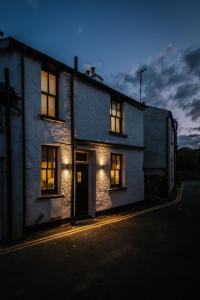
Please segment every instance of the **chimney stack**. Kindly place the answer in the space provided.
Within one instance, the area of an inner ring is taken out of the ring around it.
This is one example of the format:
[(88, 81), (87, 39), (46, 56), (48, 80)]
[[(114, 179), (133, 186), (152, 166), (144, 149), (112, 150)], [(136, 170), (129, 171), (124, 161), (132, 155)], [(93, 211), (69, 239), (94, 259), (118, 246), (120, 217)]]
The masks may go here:
[(94, 74), (95, 76), (96, 70), (96, 69), (93, 65), (93, 67), (91, 67), (91, 78)]

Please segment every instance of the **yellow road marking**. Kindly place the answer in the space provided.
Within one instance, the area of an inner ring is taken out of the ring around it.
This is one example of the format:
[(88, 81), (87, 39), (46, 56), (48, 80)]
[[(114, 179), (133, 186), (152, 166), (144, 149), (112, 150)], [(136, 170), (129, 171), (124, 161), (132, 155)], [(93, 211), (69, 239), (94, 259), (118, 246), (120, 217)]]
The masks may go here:
[(70, 231), (59, 233), (49, 236), (41, 238), (36, 239), (36, 240), (24, 242), (18, 245), (8, 247), (1, 250), (0, 251), (0, 255), (1, 255), (14, 252), (30, 247), (41, 244), (58, 239), (60, 238), (69, 236), (83, 232), (111, 224), (123, 221), (137, 216), (140, 215), (152, 212), (158, 210), (162, 208), (168, 207), (175, 204), (180, 202), (181, 201), (184, 185), (183, 183), (182, 183), (178, 192), (177, 196), (175, 200), (164, 204), (159, 205), (139, 211), (124, 215), (125, 216), (115, 217), (109, 220), (105, 220), (96, 224), (87, 225), (80, 228), (75, 228), (70, 230)]

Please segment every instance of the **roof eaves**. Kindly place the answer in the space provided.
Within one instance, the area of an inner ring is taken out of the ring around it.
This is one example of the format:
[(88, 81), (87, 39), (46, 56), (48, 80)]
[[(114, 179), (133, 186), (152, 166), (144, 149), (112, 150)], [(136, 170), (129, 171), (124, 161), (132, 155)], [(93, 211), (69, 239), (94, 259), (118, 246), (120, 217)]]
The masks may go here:
[(23, 43), (11, 37), (9, 37), (4, 39), (4, 40), (8, 40), (8, 47), (15, 47), (26, 52), (27, 53), (34, 56), (42, 58), (44, 60), (48, 61), (48, 62), (56, 65), (63, 70), (69, 73), (70, 74), (72, 74), (78, 78), (82, 79), (87, 82), (101, 89), (119, 97), (120, 98), (139, 109), (143, 110), (145, 109), (145, 105), (126, 95), (125, 95), (103, 83), (91, 78), (84, 74), (80, 72), (75, 71), (74, 69), (59, 61)]

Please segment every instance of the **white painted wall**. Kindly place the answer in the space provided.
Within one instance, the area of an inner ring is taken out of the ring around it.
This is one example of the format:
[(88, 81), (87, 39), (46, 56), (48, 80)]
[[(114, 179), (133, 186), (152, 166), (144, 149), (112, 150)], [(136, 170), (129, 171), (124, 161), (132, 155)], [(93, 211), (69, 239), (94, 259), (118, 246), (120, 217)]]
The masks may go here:
[(109, 134), (110, 128), (110, 94), (103, 91), (98, 88), (76, 79), (75, 84), (75, 133), (77, 138), (81, 139), (85, 139), (99, 141), (105, 141), (114, 143), (131, 145), (138, 146), (143, 146), (143, 111), (130, 104), (126, 102), (123, 103), (124, 118), (123, 119), (124, 134), (127, 134), (127, 138), (123, 137), (114, 136)]
[[(100, 211), (114, 207), (120, 206), (144, 200), (144, 185), (143, 162), (143, 151), (134, 150), (132, 149), (128, 150), (125, 146), (117, 149), (97, 144), (93, 144), (92, 148), (88, 147), (85, 148), (96, 152), (96, 165), (104, 165), (105, 169), (100, 169), (94, 165), (96, 176), (96, 203), (96, 211)], [(110, 128), (110, 94), (103, 91), (93, 86), (83, 82), (77, 79), (75, 83), (75, 128), (76, 138), (86, 140), (103, 142), (134, 146), (143, 146), (143, 111), (126, 102), (123, 102), (123, 126), (125, 129), (124, 134), (127, 134), (127, 138), (115, 136), (109, 134)], [(110, 191), (110, 162), (111, 152), (123, 154), (123, 185), (128, 189), (124, 190)]]
[[(26, 189), (27, 197), (27, 225), (34, 225), (42, 213), (43, 217), (39, 223), (48, 222), (56, 218), (61, 219), (70, 217), (71, 171), (63, 170), (61, 168), (61, 163), (71, 163), (71, 157), (70, 112), (69, 85), (70, 81), (69, 76), (63, 73), (59, 73), (59, 118), (65, 120), (64, 124), (48, 120), (42, 120), (38, 117), (41, 112), (41, 84), (40, 77), (41, 67), (41, 62), (26, 57), (25, 62), (25, 79), (26, 123), (26, 142), (27, 160), (26, 164), (27, 176), (27, 185)], [(58, 193), (65, 196), (64, 198), (38, 199), (41, 195), (40, 186), (40, 175), (41, 147), (43, 145), (51, 145), (58, 146), (59, 161), (58, 164), (59, 169), (58, 172)]]

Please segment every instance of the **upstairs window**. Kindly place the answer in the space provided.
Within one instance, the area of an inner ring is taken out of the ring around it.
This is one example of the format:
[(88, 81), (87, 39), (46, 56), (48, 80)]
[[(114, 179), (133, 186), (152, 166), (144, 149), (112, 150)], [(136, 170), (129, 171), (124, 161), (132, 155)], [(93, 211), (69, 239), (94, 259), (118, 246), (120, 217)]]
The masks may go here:
[(57, 149), (56, 147), (48, 146), (42, 146), (41, 151), (41, 192), (44, 193), (56, 193), (57, 191)]
[(117, 187), (121, 186), (122, 170), (122, 156), (121, 154), (117, 154), (111, 153), (111, 168), (110, 179), (110, 183), (111, 187)]
[(110, 115), (110, 126), (111, 132), (121, 134), (122, 132), (122, 107), (121, 102), (115, 100), (111, 100)]
[(55, 74), (42, 70), (41, 73), (41, 114), (44, 115), (51, 117), (57, 117), (57, 78)]

